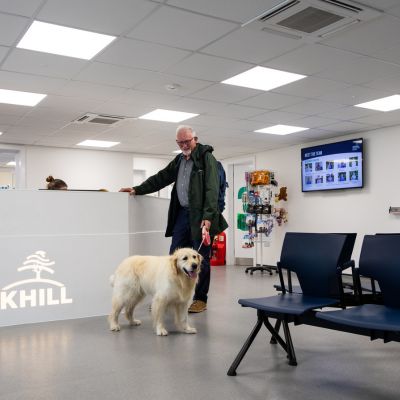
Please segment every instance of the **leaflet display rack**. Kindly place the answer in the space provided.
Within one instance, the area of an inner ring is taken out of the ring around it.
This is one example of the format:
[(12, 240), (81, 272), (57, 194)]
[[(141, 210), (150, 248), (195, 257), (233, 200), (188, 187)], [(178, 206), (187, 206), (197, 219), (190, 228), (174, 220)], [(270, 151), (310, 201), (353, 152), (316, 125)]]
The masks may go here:
[(273, 203), (277, 186), (274, 172), (267, 170), (247, 171), (245, 175), (247, 191), (242, 198), (246, 212), (246, 223), (248, 227), (248, 232), (244, 238), (244, 247), (255, 247), (255, 266), (247, 268), (245, 272), (251, 274), (255, 271), (267, 271), (272, 276), (272, 271), (276, 270), (276, 266), (268, 265), (263, 265), (263, 246), (270, 240), (270, 236), (274, 225), (274, 208)]

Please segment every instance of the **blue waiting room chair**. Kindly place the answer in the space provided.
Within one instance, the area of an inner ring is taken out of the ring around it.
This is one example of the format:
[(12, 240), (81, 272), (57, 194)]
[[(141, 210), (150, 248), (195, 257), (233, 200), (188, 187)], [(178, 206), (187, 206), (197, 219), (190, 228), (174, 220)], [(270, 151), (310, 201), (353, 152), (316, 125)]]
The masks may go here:
[[(359, 274), (372, 280), (377, 282), (379, 286), (382, 298), (383, 304), (364, 304), (344, 310), (321, 312), (317, 312), (315, 316), (320, 319), (327, 321), (336, 325), (335, 329), (348, 331), (352, 328), (354, 333), (364, 334), (369, 336), (373, 339), (381, 338), (386, 342), (393, 340), (400, 341), (400, 298), (399, 294), (400, 286), (400, 235), (371, 235), (364, 237), (360, 257), (358, 270)], [(361, 286), (357, 289), (360, 291), (361, 301), (363, 303), (363, 290)], [(367, 298), (368, 303), (371, 299)]]
[[(285, 234), (280, 260), (277, 265), (282, 287), (282, 293), (274, 296), (261, 298), (239, 299), (239, 305), (257, 310), (257, 321), (252, 331), (227, 372), (231, 376), (236, 375), (236, 370), (263, 325), (268, 329), (274, 340), (286, 351), (289, 365), (297, 365), (297, 362), (289, 328), (289, 323), (300, 324), (302, 318), (309, 314), (314, 315), (314, 310), (329, 306), (340, 306), (343, 302), (343, 291), (341, 279), (341, 269), (339, 265), (343, 250), (346, 245), (346, 235), (309, 233), (301, 233), (289, 232)], [(282, 272), (282, 268), (295, 273), (300, 283), (302, 293), (293, 293), (285, 288)], [(279, 331), (270, 323), (269, 318), (277, 319), (283, 327), (284, 339), (280, 336)]]

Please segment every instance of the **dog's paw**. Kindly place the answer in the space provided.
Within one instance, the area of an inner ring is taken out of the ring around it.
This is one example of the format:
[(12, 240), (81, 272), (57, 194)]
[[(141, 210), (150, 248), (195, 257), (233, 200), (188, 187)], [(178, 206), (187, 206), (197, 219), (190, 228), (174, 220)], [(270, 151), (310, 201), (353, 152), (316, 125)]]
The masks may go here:
[(128, 323), (130, 324), (128, 325), (133, 326), (137, 326), (141, 325), (142, 322), (140, 321), (142, 320), (134, 319)]
[(159, 336), (166, 336), (168, 335), (168, 331), (164, 328), (157, 328), (156, 330), (156, 334)]
[(189, 326), (185, 328), (184, 331), (185, 333), (190, 334), (196, 334), (197, 332), (196, 328), (190, 327)]
[(116, 332), (120, 331), (120, 326), (118, 325), (112, 325), (111, 327), (110, 325), (110, 330)]

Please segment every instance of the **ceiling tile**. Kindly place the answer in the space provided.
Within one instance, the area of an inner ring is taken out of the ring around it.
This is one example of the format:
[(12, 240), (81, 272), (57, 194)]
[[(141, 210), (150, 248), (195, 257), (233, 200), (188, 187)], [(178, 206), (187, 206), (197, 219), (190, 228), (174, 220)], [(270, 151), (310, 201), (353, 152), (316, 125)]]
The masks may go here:
[(240, 87), (236, 87), (231, 85), (227, 85), (218, 83), (208, 87), (193, 94), (189, 97), (204, 99), (219, 102), (224, 102), (229, 103), (238, 102), (247, 98), (252, 97), (261, 92), (260, 91), (252, 89)]
[(385, 47), (373, 53), (373, 57), (386, 61), (398, 64), (400, 65), (400, 43), (396, 43), (395, 45), (389, 47)]
[(383, 47), (389, 47), (397, 43), (400, 35), (400, 26), (398, 18), (386, 15), (373, 20), (359, 25), (354, 25), (352, 29), (343, 31), (334, 35), (330, 38), (323, 41), (324, 44), (341, 49), (351, 51), (359, 54), (370, 55)]
[(217, 115), (225, 117), (244, 119), (256, 116), (264, 113), (266, 111), (259, 108), (248, 107), (234, 104), (230, 104), (219, 108), (209, 112), (210, 115)]
[[(379, 9), (388, 12), (392, 10), (392, 7), (398, 4), (398, 0), (379, 0)], [(363, 5), (373, 7), (371, 8), (376, 8), (377, 4), (377, 1), (375, 0), (363, 0), (362, 3)]]
[(341, 105), (336, 103), (319, 101), (313, 100), (308, 100), (289, 106), (285, 108), (285, 111), (302, 114), (309, 115), (315, 115), (330, 110), (341, 107)]
[(374, 113), (374, 111), (363, 108), (356, 107), (352, 106), (347, 106), (345, 107), (339, 108), (322, 113), (319, 114), (320, 117), (325, 118), (333, 118), (338, 120), (342, 120), (346, 121), (355, 119), (370, 115)]
[(24, 135), (20, 136), (14, 134), (4, 133), (1, 137), (0, 142), (5, 144), (9, 143), (10, 144), (14, 144), (29, 145), (34, 144), (34, 142), (41, 136), (37, 136), (33, 135), (29, 136)]
[(19, 138), (24, 137), (30, 138), (34, 136), (46, 136), (51, 134), (54, 130), (55, 129), (51, 127), (35, 126), (36, 127), (30, 126), (24, 126), (18, 125), (20, 126), (15, 126), (10, 129), (7, 131), (7, 135), (12, 135)]
[(287, 71), (301, 74), (312, 75), (332, 67), (332, 65), (339, 65), (356, 61), (360, 56), (360, 55), (340, 50), (319, 43), (315, 44), (308, 44), (268, 61), (264, 65), (272, 68), (281, 69)]
[[(400, 6), (398, 2), (398, 0), (386, 0), (389, 1), (393, 4), (393, 7), (389, 8), (389, 6), (386, 12), (391, 15), (398, 17), (400, 17)], [(374, 0), (370, 0), (370, 1), (374, 1), (375, 2)]]
[(4, 71), (0, 71), (0, 87), (4, 89), (25, 91), (32, 92), (49, 94), (52, 93), (67, 83), (67, 80), (63, 79), (49, 78), (49, 77)]
[(90, 99), (83, 99), (79, 97), (69, 97), (50, 95), (44, 98), (40, 104), (42, 107), (53, 108), (57, 110), (60, 109), (78, 112), (90, 112), (97, 106), (103, 103), (98, 101)]
[(222, 21), (217, 19), (188, 12), (171, 7), (163, 6), (157, 10), (149, 17), (141, 23), (127, 35), (129, 37), (185, 49), (196, 50), (221, 37), (239, 26), (238, 24)]
[(392, 94), (392, 92), (374, 89), (356, 85), (354, 85), (343, 89), (325, 94), (319, 97), (319, 99), (347, 105), (354, 105), (369, 101), (388, 96)]
[(400, 110), (397, 110), (389, 112), (381, 112), (377, 111), (373, 112), (370, 116), (367, 116), (355, 119), (352, 121), (366, 124), (383, 126), (400, 125)]
[(92, 62), (79, 73), (75, 77), (76, 80), (99, 83), (109, 85), (130, 88), (144, 81), (152, 79), (155, 75), (154, 73), (149, 71), (118, 66), (99, 62)]
[(99, 55), (96, 60), (116, 65), (147, 69), (154, 71), (162, 71), (168, 67), (178, 62), (191, 53), (187, 51), (173, 48), (156, 44), (139, 41), (131, 39), (120, 39), (114, 42)]
[(111, 128), (107, 125), (100, 124), (94, 123), (82, 123), (84, 124), (72, 122), (67, 125), (61, 128), (57, 131), (59, 135), (60, 134), (64, 131), (87, 134), (88, 135), (97, 134), (105, 131)]
[(59, 78), (71, 78), (79, 72), (85, 64), (86, 61), (68, 57), (20, 49), (14, 49), (3, 64), (2, 68), (7, 71), (20, 72), (41, 75)]
[(186, 97), (182, 98), (179, 98), (171, 104), (172, 108), (176, 110), (187, 112), (198, 113), (200, 114), (210, 112), (210, 113), (214, 112), (222, 107), (223, 107), (227, 104), (222, 103), (218, 103), (213, 101), (208, 101)]
[(30, 1), (22, 0), (0, 0), (0, 12), (4, 12), (12, 14), (15, 14), (28, 17), (32, 16), (44, 0), (28, 0)]
[(16, 116), (22, 116), (29, 112), (31, 109), (31, 107), (15, 105), (0, 103), (0, 115), (4, 114)]
[(95, 113), (99, 113), (103, 114), (116, 115), (130, 117), (136, 117), (144, 114), (150, 111), (148, 105), (138, 104), (133, 105), (128, 103), (123, 103), (112, 100), (113, 101), (106, 102), (98, 105), (91, 110)]
[(294, 120), (296, 120), (304, 118), (304, 115), (296, 113), (291, 113), (284, 111), (270, 111), (265, 113), (257, 115), (257, 116), (249, 118), (249, 119), (263, 123), (268, 124), (266, 123), (277, 124), (286, 124), (293, 121)]
[(46, 107), (42, 106), (40, 102), (40, 104), (32, 109), (26, 116), (33, 117), (39, 119), (53, 121), (62, 122), (60, 123), (66, 124), (78, 118), (82, 113), (78, 110), (68, 110), (62, 107), (55, 109), (56, 108)]
[(246, 62), (250, 62), (258, 64), (299, 47), (303, 44), (297, 40), (286, 38), (279, 36), (266, 34), (265, 32), (242, 28), (233, 32), (212, 44), (202, 49), (203, 53), (224, 57)]
[(51, 130), (51, 131), (59, 129), (63, 127), (64, 126), (64, 122), (60, 121), (48, 120), (48, 119), (33, 117), (28, 114), (28, 115), (19, 120), (19, 127), (24, 127), (29, 128), (38, 129), (39, 133), (42, 128), (47, 130), (47, 131)]
[(157, 93), (140, 91), (136, 90), (126, 90), (122, 95), (117, 97), (114, 101), (136, 105), (147, 106), (152, 109), (161, 108), (165, 108), (178, 99), (178, 97), (167, 93), (162, 95)]
[(107, 0), (52, 0), (46, 2), (36, 19), (43, 21), (96, 32), (114, 35), (119, 35), (124, 33), (140, 21), (152, 11), (157, 5), (149, 1), (137, 0), (115, 0), (111, 1)]
[(6, 127), (8, 127), (17, 123), (21, 118), (21, 116), (19, 115), (12, 115), (1, 113), (0, 114), (0, 120), (1, 122), (0, 127), (0, 131), (3, 132), (5, 131)]
[(396, 75), (389, 77), (385, 77), (370, 81), (363, 84), (363, 86), (364, 86), (376, 89), (380, 91), (385, 91), (393, 93), (400, 93), (400, 74), (396, 74)]
[(24, 17), (14, 16), (9, 15), (0, 13), (0, 45), (9, 46), (13, 45), (21, 38), (23, 33), (28, 26), (29, 22), (29, 19)]
[(170, 68), (165, 72), (179, 75), (216, 82), (220, 82), (235, 75), (250, 69), (254, 65), (234, 61), (230, 61), (222, 58), (200, 54), (194, 54)]
[[(148, 91), (164, 94), (169, 93), (180, 96), (184, 96), (205, 88), (211, 85), (211, 82), (197, 79), (186, 78), (173, 75), (158, 73), (153, 73), (148, 78), (144, 79), (142, 83), (135, 85), (135, 89), (139, 90)], [(175, 89), (169, 87), (171, 86), (175, 87)]]
[(342, 122), (338, 122), (333, 124), (327, 125), (322, 128), (330, 130), (338, 131), (345, 134), (349, 134), (357, 132), (367, 131), (367, 130), (371, 129), (370, 125), (368, 124), (361, 123), (357, 122), (344, 121)]
[(315, 98), (334, 91), (342, 90), (350, 85), (348, 84), (331, 80), (318, 78), (312, 76), (293, 82), (290, 84), (279, 87), (273, 90), (273, 92), (294, 96), (309, 98)]
[(213, 16), (243, 23), (255, 17), (282, 2), (282, 0), (248, 0), (244, 1), (240, 0), (229, 0), (229, 5), (223, 0), (204, 0), (200, 1), (196, 0), (168, 0), (167, 3), (178, 7)]
[(116, 87), (103, 85), (85, 82), (74, 81), (70, 81), (58, 90), (55, 90), (53, 94), (58, 95), (84, 98), (87, 99), (92, 99), (100, 101), (106, 101), (121, 95), (127, 89)]
[(333, 123), (337, 123), (340, 121), (334, 119), (328, 118), (322, 118), (318, 116), (310, 116), (312, 117), (308, 117), (296, 119), (292, 120), (290, 124), (296, 126), (311, 128), (326, 127), (324, 126), (335, 124)]
[(10, 48), (9, 47), (1, 46), (0, 47), (0, 65), (1, 63), (5, 57)]
[(210, 115), (201, 115), (192, 119), (191, 123), (201, 126), (206, 127), (211, 127), (216, 129), (219, 128), (226, 128), (248, 130), (253, 130), (258, 129), (259, 122), (251, 120), (241, 120), (228, 117), (222, 117)]
[(289, 96), (277, 93), (271, 92), (263, 92), (263, 93), (240, 102), (241, 105), (245, 105), (267, 109), (272, 110), (277, 109), (294, 104), (302, 102), (306, 99), (305, 98), (299, 97)]
[(353, 84), (362, 84), (381, 77), (385, 76), (389, 77), (400, 73), (400, 65), (397, 65), (382, 61), (377, 60), (370, 57), (360, 57), (359, 59), (343, 64), (336, 63), (331, 65), (333, 66), (315, 75), (315, 76), (323, 78), (341, 81)]

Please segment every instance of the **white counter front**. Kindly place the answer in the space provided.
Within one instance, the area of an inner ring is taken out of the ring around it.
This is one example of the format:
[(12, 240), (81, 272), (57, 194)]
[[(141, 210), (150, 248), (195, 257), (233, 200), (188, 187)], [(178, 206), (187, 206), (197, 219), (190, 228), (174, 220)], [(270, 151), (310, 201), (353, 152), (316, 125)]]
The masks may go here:
[(0, 191), (0, 326), (104, 315), (110, 311), (111, 291), (109, 277), (123, 258), (133, 254), (168, 254), (170, 239), (164, 237), (169, 200), (145, 196), (132, 197), (124, 193), (57, 191)]

